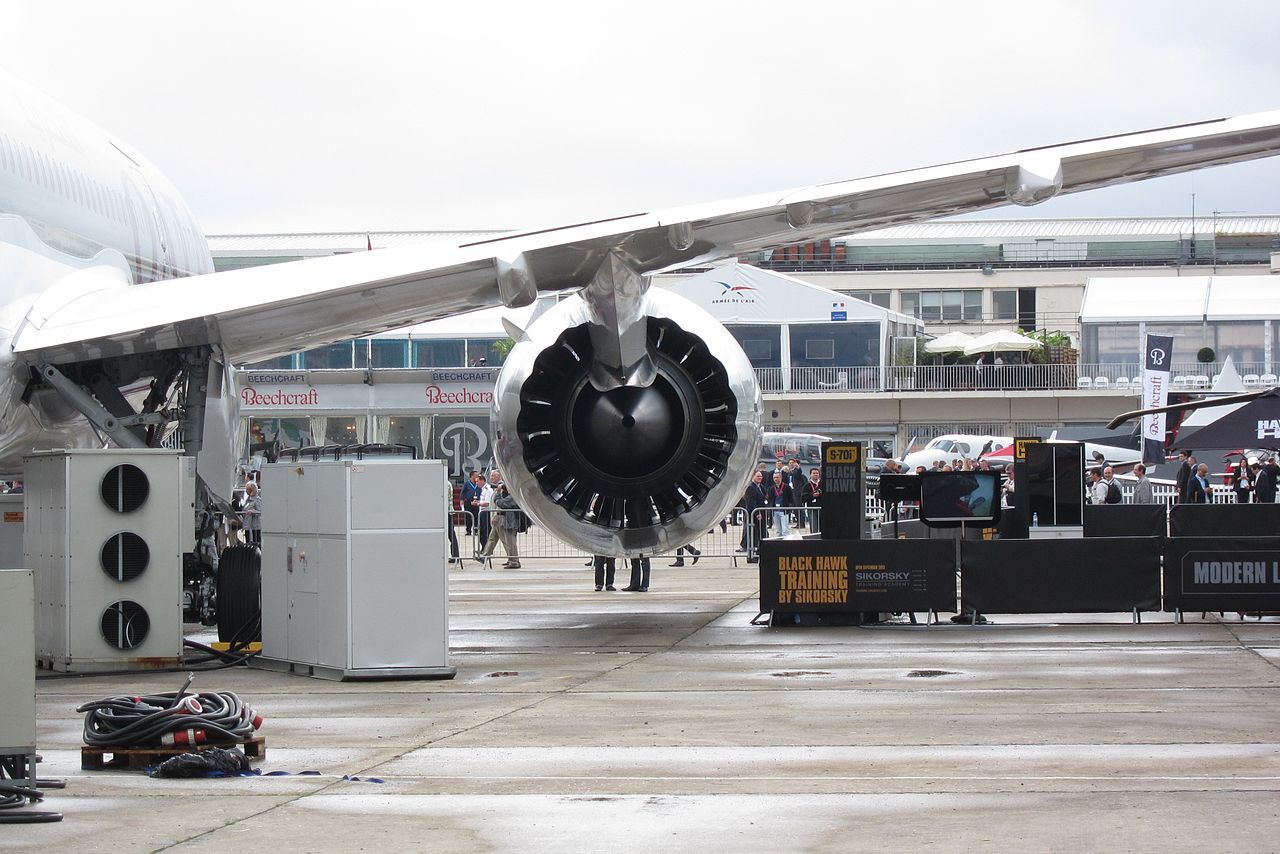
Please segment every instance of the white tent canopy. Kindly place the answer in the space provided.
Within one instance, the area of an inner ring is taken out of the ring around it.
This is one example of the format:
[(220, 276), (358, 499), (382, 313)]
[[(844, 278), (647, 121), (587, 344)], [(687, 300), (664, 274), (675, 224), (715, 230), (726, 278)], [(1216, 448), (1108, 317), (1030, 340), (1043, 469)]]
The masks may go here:
[(1012, 351), (1023, 352), (1041, 348), (1041, 342), (1035, 339), (1027, 337), (1011, 330), (1005, 330), (1001, 329), (986, 333), (974, 339), (963, 351), (967, 355), (997, 351)]
[(717, 266), (690, 278), (664, 282), (662, 286), (698, 305), (723, 324), (761, 323), (810, 323), (821, 322), (888, 321), (923, 331), (923, 322), (915, 317), (890, 310), (784, 274), (738, 263)]
[(928, 353), (962, 353), (974, 340), (973, 336), (958, 331), (947, 333), (927, 342), (923, 347), (924, 351)]
[(1252, 276), (1114, 277), (1092, 277), (1088, 279), (1080, 313), (1081, 323), (1152, 322), (1156, 323), (1274, 319), (1276, 280), (1274, 276), (1257, 275)]

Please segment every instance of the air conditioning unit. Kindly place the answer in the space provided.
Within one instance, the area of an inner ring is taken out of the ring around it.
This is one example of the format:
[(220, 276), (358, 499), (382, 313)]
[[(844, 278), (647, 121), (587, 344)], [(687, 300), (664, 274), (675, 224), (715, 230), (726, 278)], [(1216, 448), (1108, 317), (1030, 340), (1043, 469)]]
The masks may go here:
[(63, 450), (38, 453), (25, 458), (25, 514), (24, 547), (26, 566), (35, 571), (36, 661), (48, 669), (78, 672), (109, 669), (149, 669), (179, 665), (182, 652), (182, 554), (193, 547), (194, 460), (173, 450), (105, 450)]
[(0, 673), (4, 673), (4, 689), (0, 691), (0, 757), (4, 757), (12, 777), (20, 783), (35, 788), (35, 684), (34, 673), (33, 578), (30, 569), (0, 569), (0, 623), (4, 628), (4, 643), (0, 643)]
[(275, 463), (262, 467), (262, 556), (261, 567), (262, 651), (250, 665), (339, 680), (397, 677), (451, 678), (457, 670), (448, 664), (446, 489), (446, 468), (441, 460), (374, 459)]

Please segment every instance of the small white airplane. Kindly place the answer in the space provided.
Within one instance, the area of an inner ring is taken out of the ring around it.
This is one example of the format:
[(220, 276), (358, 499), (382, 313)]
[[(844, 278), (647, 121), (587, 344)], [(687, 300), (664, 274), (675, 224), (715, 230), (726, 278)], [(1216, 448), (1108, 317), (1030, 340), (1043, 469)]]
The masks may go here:
[(36, 449), (99, 444), (154, 445), (176, 424), (209, 492), (230, 495), (237, 400), (228, 367), (498, 304), (526, 306), (541, 292), (580, 289), (524, 329), (508, 329), (517, 342), (498, 380), (493, 423), (498, 462), (521, 505), (546, 530), (593, 553), (625, 555), (674, 549), (709, 529), (737, 501), (761, 453), (760, 394), (747, 358), (724, 328), (692, 304), (648, 284), (648, 274), (851, 232), (1013, 204), (1032, 205), (1058, 195), (1276, 154), (1280, 147), (1280, 112), (1208, 121), (683, 208), (639, 213), (445, 247), (404, 247), (214, 274), (202, 233), (174, 188), (133, 148), (9, 75), (0, 72), (0, 361), (0, 477), (20, 477), (22, 456)]
[(946, 434), (932, 438), (921, 450), (905, 454), (900, 461), (906, 472), (912, 472), (921, 465), (927, 470), (931, 470), (935, 463), (951, 464), (955, 460), (967, 459), (976, 461), (982, 456), (1013, 445), (1013, 437), (973, 434)]

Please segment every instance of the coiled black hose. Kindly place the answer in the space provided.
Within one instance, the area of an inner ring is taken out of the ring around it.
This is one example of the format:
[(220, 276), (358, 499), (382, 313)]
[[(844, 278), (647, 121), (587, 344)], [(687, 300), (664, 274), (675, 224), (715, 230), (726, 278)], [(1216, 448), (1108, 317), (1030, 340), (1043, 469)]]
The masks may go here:
[(252, 737), (254, 731), (261, 726), (262, 719), (233, 692), (186, 692), (195, 674), (189, 674), (181, 691), (141, 696), (117, 696), (84, 704), (76, 710), (85, 714), (83, 738), (86, 745), (98, 747), (138, 747), (240, 742)]
[[(41, 823), (61, 821), (63, 817), (61, 813), (55, 812), (25, 810), (18, 812), (9, 811), (42, 801), (44, 797), (43, 788), (33, 788), (24, 784), (30, 779), (26, 777), (27, 756), (0, 756), (0, 824)], [(63, 787), (63, 782), (58, 780), (44, 780), (36, 779), (35, 784), (40, 787), (59, 788)]]

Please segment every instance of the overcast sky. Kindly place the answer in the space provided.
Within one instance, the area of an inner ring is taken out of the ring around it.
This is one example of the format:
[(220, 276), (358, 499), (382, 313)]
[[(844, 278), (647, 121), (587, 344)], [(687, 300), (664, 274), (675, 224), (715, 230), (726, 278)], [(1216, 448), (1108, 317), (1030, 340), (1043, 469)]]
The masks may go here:
[[(1280, 108), (1280, 69), (1274, 8), (1265, 2), (990, 2), (641, 2), (428, 3), (424, 2), (97, 2), (18, 3), (6, 8), (0, 62), (142, 150), (175, 183), (209, 233), (293, 231), (524, 227), (657, 209), (1171, 124)], [(1215, 210), (1280, 214), (1280, 158), (1053, 200), (1020, 216), (1174, 215)]]

